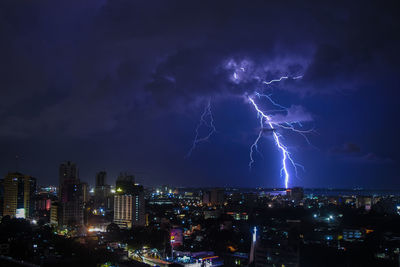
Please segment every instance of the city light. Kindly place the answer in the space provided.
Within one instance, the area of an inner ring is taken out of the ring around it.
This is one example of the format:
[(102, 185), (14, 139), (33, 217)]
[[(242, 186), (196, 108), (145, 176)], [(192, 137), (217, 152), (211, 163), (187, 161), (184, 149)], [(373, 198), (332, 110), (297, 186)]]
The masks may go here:
[(79, 266), (114, 267), (132, 266), (231, 267), (339, 267), (400, 266), (400, 167), (398, 118), (400, 114), (400, 1), (228, 1), (76, 1), (9, 1), (0, 1), (0, 98), (1, 173), (0, 180), (0, 267)]
[(256, 242), (257, 238), (257, 228), (255, 227), (254, 226), (253, 231), (252, 237), (253, 243)]
[(88, 232), (105, 232), (105, 230), (101, 228), (95, 227), (89, 227), (88, 230)]

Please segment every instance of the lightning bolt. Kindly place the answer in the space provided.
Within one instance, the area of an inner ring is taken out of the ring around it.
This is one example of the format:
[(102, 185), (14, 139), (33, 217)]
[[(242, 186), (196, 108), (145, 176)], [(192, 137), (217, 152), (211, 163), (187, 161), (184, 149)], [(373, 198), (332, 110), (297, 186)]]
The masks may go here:
[[(285, 176), (284, 177), (285, 188), (288, 188), (289, 184), (290, 175), (288, 169), (288, 164), (292, 165), (297, 177), (297, 167), (305, 168), (302, 165), (295, 163), (291, 156), (291, 155), (287, 148), (282, 142), (283, 137), (275, 129), (280, 128), (298, 133), (304, 137), (308, 143), (310, 143), (306, 135), (304, 134), (308, 133), (313, 132), (313, 129), (307, 130), (302, 130), (296, 129), (292, 122), (287, 122), (281, 123), (273, 122), (272, 118), (260, 109), (256, 103), (253, 97), (249, 96), (248, 95), (248, 99), (257, 112), (257, 115), (260, 120), (260, 125), (261, 127), (258, 135), (256, 139), (250, 148), (250, 157), (249, 168), (251, 169), (254, 162), (254, 156), (253, 158), (254, 151), (258, 152), (258, 143), (262, 136), (264, 127), (265, 126), (269, 127), (272, 132), (273, 137), (276, 145), (281, 152), (282, 157), (282, 161), (281, 176)], [(275, 102), (271, 97), (271, 95), (262, 94), (257, 92), (253, 94), (259, 98), (264, 97), (273, 105), (281, 109), (277, 111), (287, 111), (287, 108)], [(273, 83), (282, 81), (283, 80), (291, 78), (287, 76), (283, 76), (278, 79), (274, 79), (269, 81), (264, 81), (263, 84), (269, 85)], [(297, 76), (290, 79), (298, 79), (302, 78), (302, 76)], [(299, 124), (301, 127), (301, 122), (294, 122)]]
[[(192, 146), (186, 156), (186, 158), (190, 157), (193, 151), (199, 143), (207, 141), (216, 131), (216, 129), (214, 125), (214, 121), (211, 109), (211, 102), (209, 99), (208, 101), (201, 116), (198, 124), (195, 130), (195, 137)], [(201, 137), (200, 136), (199, 131), (202, 126), (206, 126), (209, 130), (208, 132), (205, 136)]]
[[(269, 85), (273, 83), (283, 81), (281, 80), (289, 79), (290, 77), (288, 76), (283, 76), (278, 79), (274, 79), (269, 81), (263, 81), (263, 84)], [(303, 77), (301, 76), (295, 76), (297, 77), (292, 77), (290, 78), (293, 79), (300, 79)]]
[[(288, 112), (288, 108), (281, 105), (274, 101), (270, 95), (262, 94), (256, 91), (253, 96), (248, 96), (247, 98), (254, 108), (260, 121), (260, 130), (256, 139), (250, 147), (250, 151), (249, 155), (250, 159), (249, 166), (250, 170), (255, 161), (253, 155), (255, 151), (262, 155), (258, 149), (258, 144), (266, 127), (271, 130), (276, 146), (280, 150), (282, 158), (281, 160), (282, 166), (280, 173), (284, 178), (285, 189), (289, 187), (290, 174), (288, 168), (290, 164), (292, 166), (297, 177), (297, 167), (305, 168), (303, 166), (294, 162), (288, 149), (282, 142), (283, 137), (280, 133), (276, 131), (279, 128), (295, 132), (303, 136), (309, 144), (310, 142), (305, 134), (312, 132), (314, 130), (301, 130), (296, 128), (295, 124), (302, 126), (300, 122), (274, 122), (272, 117), (260, 109), (255, 101), (254, 96), (261, 98), (266, 98), (271, 104), (279, 109), (274, 111), (283, 112)], [(212, 114), (210, 100), (208, 100), (195, 131), (195, 137), (192, 146), (186, 156), (186, 158), (191, 156), (193, 151), (199, 143), (207, 141), (216, 131)], [(300, 76), (290, 77), (288, 76), (282, 76), (280, 78), (262, 82), (263, 84), (268, 85), (290, 79), (294, 80), (303, 78)], [(208, 127), (208, 132), (205, 136), (201, 137), (199, 131), (203, 126)], [(233, 75), (234, 80), (238, 80), (239, 76), (235, 71)], [(244, 68), (240, 69), (245, 72)]]
[[(289, 153), (286, 146), (281, 143), (280, 138), (281, 136), (277, 133), (276, 133), (274, 125), (276, 125), (276, 124), (272, 122), (270, 116), (267, 115), (262, 112), (259, 108), (253, 99), (254, 98), (248, 97), (249, 101), (250, 101), (257, 112), (257, 114), (261, 119), (262, 123), (262, 127), (265, 124), (271, 128), (273, 137), (274, 137), (275, 143), (280, 150), (281, 150), (282, 156), (282, 166), (281, 173), (285, 174), (284, 175), (284, 178), (285, 188), (288, 188), (289, 180), (290, 175), (289, 174), (287, 166), (288, 161), (290, 162), (296, 171), (297, 173), (297, 164), (294, 162)], [(258, 140), (259, 140), (262, 134), (262, 129), (261, 129), (258, 137), (251, 147), (251, 160), (249, 164), (250, 168), (253, 161), (254, 162), (252, 155), (253, 147), (257, 147)]]
[[(309, 145), (311, 145), (311, 144), (308, 138), (305, 134), (311, 133), (315, 133), (314, 128), (308, 129), (309, 130), (304, 130), (296, 129), (294, 125), (294, 123), (296, 123), (301, 127), (303, 126), (302, 125), (299, 121), (292, 123), (293, 122), (284, 122), (284, 124), (280, 123), (275, 123), (276, 126), (287, 130), (290, 130), (299, 134), (304, 138)], [(288, 111), (288, 108), (281, 105), (275, 102), (271, 97), (271, 95), (262, 94), (255, 91), (255, 95), (260, 98), (263, 97), (267, 98), (273, 105), (280, 108), (281, 109), (276, 111)], [(299, 76), (297, 77), (301, 77), (303, 76)]]
[(251, 169), (253, 164), (255, 161), (253, 157), (253, 153), (255, 149), (259, 154), (261, 154), (258, 149), (258, 143), (260, 139), (262, 136), (263, 130), (262, 132), (263, 124), (263, 119), (264, 118), (260, 117), (260, 131), (257, 138), (256, 138), (255, 142), (251, 145), (250, 150), (250, 155), (249, 153), (250, 158), (249, 167)]

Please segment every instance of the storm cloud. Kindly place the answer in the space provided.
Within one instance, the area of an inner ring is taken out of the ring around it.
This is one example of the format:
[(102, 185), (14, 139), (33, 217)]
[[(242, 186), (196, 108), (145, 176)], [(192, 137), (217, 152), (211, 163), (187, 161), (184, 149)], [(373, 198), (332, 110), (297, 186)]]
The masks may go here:
[[(187, 121), (198, 119), (205, 101), (210, 99), (220, 122), (232, 117), (241, 119), (236, 130), (242, 132), (254, 118), (249, 118), (242, 112), (240, 116), (231, 114), (237, 110), (225, 102), (246, 103), (240, 99), (256, 90), (270, 93), (283, 105), (290, 108), (286, 112), (273, 115), (275, 121), (310, 122), (325, 129), (329, 140), (334, 137), (324, 122), (332, 120), (333, 113), (352, 122), (364, 119), (351, 119), (352, 111), (341, 111), (345, 96), (361, 94), (354, 102), (354, 108), (363, 110), (375, 92), (386, 99), (392, 99), (398, 85), (400, 53), (400, 25), (396, 1), (381, 2), (363, 1), (324, 3), (320, 1), (207, 1), (128, 1), (124, 0), (102, 1), (40, 1), (6, 0), (0, 2), (0, 99), (0, 136), (6, 145), (7, 157), (14, 153), (13, 144), (57, 137), (84, 140), (105, 135), (104, 140), (117, 139), (127, 143), (120, 135), (133, 132), (145, 140), (146, 132), (172, 134), (175, 130), (168, 123), (173, 115), (185, 135), (196, 125)], [(261, 82), (285, 76), (299, 76), (303, 79), (288, 79), (280, 83), (266, 85)], [(320, 103), (335, 102), (336, 110), (325, 113), (326, 105)], [(352, 131), (350, 122), (342, 119), (343, 125), (334, 128)], [(169, 139), (160, 145), (167, 150), (175, 144)], [(385, 145), (382, 154), (392, 156), (393, 152)], [(149, 147), (137, 144), (137, 155)], [(328, 151), (333, 142), (321, 144)], [(370, 107), (374, 110), (389, 112), (381, 107)], [(391, 118), (385, 113), (380, 118)], [(66, 148), (60, 144), (60, 152)], [(142, 143), (150, 144), (151, 140)]]

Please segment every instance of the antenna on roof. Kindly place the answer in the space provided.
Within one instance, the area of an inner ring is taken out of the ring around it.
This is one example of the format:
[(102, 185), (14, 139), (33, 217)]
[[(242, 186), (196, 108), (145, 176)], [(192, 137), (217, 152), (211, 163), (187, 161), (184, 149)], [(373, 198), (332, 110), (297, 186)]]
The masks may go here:
[(18, 172), (18, 162), (19, 156), (17, 155), (15, 156), (16, 164), (16, 170), (14, 171)]

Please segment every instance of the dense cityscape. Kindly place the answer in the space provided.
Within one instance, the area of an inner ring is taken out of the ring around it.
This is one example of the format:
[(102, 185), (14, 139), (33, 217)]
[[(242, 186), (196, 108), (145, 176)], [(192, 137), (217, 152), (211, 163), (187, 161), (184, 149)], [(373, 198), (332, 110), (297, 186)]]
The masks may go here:
[(400, 0), (315, 1), (237, 0), (87, 0), (71, 1), (49, 0), (0, 0), (0, 267), (128, 267), (132, 266), (187, 267), (400, 267), (400, 67)]
[(117, 177), (115, 185), (108, 184), (107, 171), (101, 171), (93, 176), (93, 185), (80, 181), (78, 167), (75, 163), (69, 161), (59, 164), (59, 185), (40, 185), (41, 180), (18, 172), (9, 172), (0, 182), (1, 223), (0, 228), (0, 261), (3, 266), (69, 266), (74, 265), (97, 266), (210, 266), (398, 266), (400, 259), (400, 191), (369, 191), (358, 188), (349, 190), (291, 188), (287, 189), (247, 188), (177, 188), (166, 185), (150, 188), (137, 184), (133, 175), (122, 173)]

